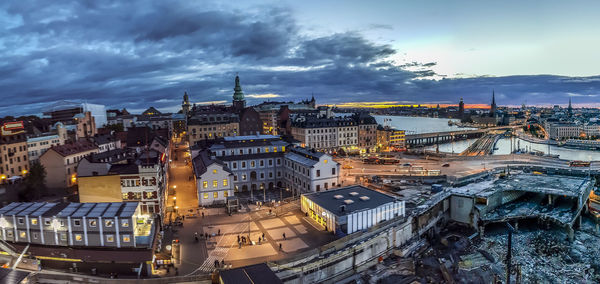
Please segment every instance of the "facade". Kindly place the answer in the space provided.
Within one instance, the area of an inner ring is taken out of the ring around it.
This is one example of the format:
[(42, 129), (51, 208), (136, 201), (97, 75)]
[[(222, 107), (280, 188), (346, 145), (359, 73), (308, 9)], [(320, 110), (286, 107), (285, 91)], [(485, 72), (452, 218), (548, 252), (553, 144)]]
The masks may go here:
[(341, 148), (345, 150), (356, 150), (358, 143), (358, 128), (357, 124), (352, 118), (334, 117), (323, 117), (307, 116), (305, 117), (300, 117), (292, 121), (291, 130), (292, 135), (295, 139), (299, 140), (302, 146), (319, 150), (334, 151)]
[(340, 180), (339, 176), (340, 170), (340, 164), (334, 161), (330, 155), (324, 153), (297, 147), (288, 147), (288, 151), (285, 153), (284, 166), (284, 187), (291, 190), (294, 196), (301, 194), (300, 193), (325, 191), (340, 186)]
[(29, 161), (30, 163), (39, 159), (40, 156), (52, 146), (64, 145), (67, 137), (67, 130), (63, 127), (62, 123), (57, 123), (56, 128), (56, 133), (47, 133), (27, 138), (27, 145)]
[(377, 130), (378, 124), (374, 117), (368, 114), (362, 113), (358, 113), (353, 116), (353, 119), (357, 122), (358, 128), (358, 147), (360, 151), (364, 153), (368, 153), (376, 151), (377, 143)]
[(46, 185), (51, 188), (63, 188), (73, 186), (77, 184), (77, 164), (86, 157), (94, 153), (98, 153), (98, 147), (93, 143), (86, 140), (65, 144), (64, 145), (54, 146), (47, 150), (40, 158), (40, 162), (44, 167), (47, 173), (46, 180)]
[(199, 206), (206, 206), (216, 204), (225, 204), (228, 197), (234, 196), (233, 183), (233, 172), (221, 161), (210, 157), (210, 153), (206, 150), (201, 152), (192, 160), (194, 173), (195, 174)]
[(22, 203), (14, 202), (0, 209), (0, 238), (6, 242), (17, 243), (25, 243), (48, 246), (79, 247), (130, 248), (146, 248), (151, 247), (154, 233), (153, 219), (141, 213), (138, 202), (122, 203)]
[(263, 129), (263, 124), (259, 113), (251, 107), (249, 107), (242, 110), (239, 114), (239, 135), (258, 135), (262, 133)]
[(226, 137), (221, 141), (214, 144), (209, 148), (211, 156), (220, 161), (232, 172), (234, 191), (245, 191), (263, 189), (273, 189), (275, 186), (282, 187), (284, 153), (287, 145), (280, 137), (269, 135), (255, 135), (253, 136), (246, 136)]
[(90, 112), (86, 112), (75, 115), (74, 117), (76, 124), (76, 138), (79, 139), (84, 138), (88, 138), (92, 137), (97, 134), (97, 131), (95, 119)]
[(581, 127), (575, 124), (571, 123), (551, 123), (547, 128), (548, 136), (549, 134), (550, 139), (557, 140), (562, 140), (570, 138), (575, 138), (579, 137), (582, 133)]
[(396, 151), (406, 151), (406, 136), (404, 130), (399, 130), (388, 127), (378, 127), (377, 132), (376, 130), (377, 136), (377, 146), (379, 150), (383, 152)]
[(57, 122), (61, 122), (67, 124), (71, 124), (75, 116), (86, 112), (90, 112), (91, 116), (94, 117), (94, 123), (101, 127), (107, 123), (107, 114), (105, 106), (103, 105), (87, 103), (80, 103), (65, 101), (60, 101), (50, 106), (44, 111), (44, 115), (50, 118), (52, 124)]
[(346, 234), (351, 234), (355, 232), (367, 229), (382, 222), (405, 216), (405, 202), (380, 192), (372, 190), (362, 186), (355, 185), (332, 190), (303, 194), (301, 197), (301, 210), (322, 226), (328, 231), (336, 233), (340, 232)]
[(29, 167), (27, 148), (27, 143), (24, 129), (23, 122), (20, 121), (16, 122), (8, 122), (3, 124), (0, 128), (0, 183), (4, 183), (14, 181), (14, 180), (26, 175)]
[(162, 198), (164, 195), (165, 177), (163, 163), (157, 151), (149, 151), (137, 156), (135, 160), (131, 160), (126, 163), (92, 162), (90, 157), (81, 161), (77, 167), (78, 181), (78, 189), (80, 201), (85, 203), (90, 202), (139, 202), (141, 213), (146, 214), (150, 214), (155, 213), (160, 214), (164, 213), (164, 203)]
[(239, 133), (239, 119), (238, 115), (224, 111), (206, 111), (193, 116), (193, 117), (188, 120), (187, 128), (187, 132), (190, 145), (194, 145), (201, 140), (212, 140), (220, 137), (237, 136)]
[(121, 149), (121, 141), (117, 139), (113, 136), (108, 134), (96, 134), (93, 138), (94, 143), (98, 146), (99, 152), (100, 153), (106, 152), (118, 149)]

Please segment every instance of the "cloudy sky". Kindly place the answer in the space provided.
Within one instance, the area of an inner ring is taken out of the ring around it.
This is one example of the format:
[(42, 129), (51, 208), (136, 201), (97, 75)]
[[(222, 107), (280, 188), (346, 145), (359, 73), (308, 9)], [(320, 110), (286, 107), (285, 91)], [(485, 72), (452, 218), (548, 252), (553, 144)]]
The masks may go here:
[(4, 102), (0, 107), (0, 116), (36, 113), (47, 103), (59, 100), (78, 100), (137, 111), (153, 106), (166, 111), (176, 111), (185, 90), (195, 103), (230, 102), (235, 74), (239, 73), (249, 104), (267, 100), (297, 100), (314, 95), (320, 104), (338, 104), (346, 102), (456, 103), (460, 97), (473, 104), (489, 103), (492, 90), (496, 92), (497, 102), (502, 105), (540, 104), (566, 104), (570, 96), (576, 105), (599, 106), (600, 84), (599, 67), (600, 25), (600, 1), (326, 1), (248, 1), (238, 4), (233, 1), (44, 1), (10, 0), (0, 2), (0, 97)]

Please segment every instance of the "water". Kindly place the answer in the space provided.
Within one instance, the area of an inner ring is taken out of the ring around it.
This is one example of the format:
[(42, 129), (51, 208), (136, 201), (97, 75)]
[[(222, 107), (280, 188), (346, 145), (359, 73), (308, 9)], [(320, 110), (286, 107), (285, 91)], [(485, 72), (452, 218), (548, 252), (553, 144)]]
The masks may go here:
[(466, 130), (473, 129), (475, 128), (462, 128), (454, 125), (449, 127), (448, 121), (459, 122), (459, 119), (438, 118), (420, 117), (391, 116), (383, 115), (373, 115), (378, 123), (378, 124), (385, 125), (384, 119), (389, 119), (388, 125), (393, 128), (401, 130), (406, 130), (406, 134), (415, 134), (461, 130)]

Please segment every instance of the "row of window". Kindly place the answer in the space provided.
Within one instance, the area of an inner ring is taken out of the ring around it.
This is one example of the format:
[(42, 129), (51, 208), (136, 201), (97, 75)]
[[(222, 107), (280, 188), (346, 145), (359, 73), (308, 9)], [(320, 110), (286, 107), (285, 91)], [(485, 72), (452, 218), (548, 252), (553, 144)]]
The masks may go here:
[[(246, 181), (247, 179), (247, 175), (245, 174), (241, 174), (240, 176), (241, 181)], [(265, 173), (261, 172), (260, 175), (260, 179), (265, 179)], [(273, 172), (269, 172), (268, 175), (269, 179), (273, 178)], [(256, 179), (257, 177), (255, 172), (252, 172), (254, 173), (254, 177), (252, 173), (251, 173), (251, 177), (252, 179)], [(234, 181), (238, 181), (238, 175), (236, 174), (234, 174)], [(281, 171), (277, 171), (277, 177), (281, 177)]]
[[(259, 160), (258, 159), (258, 163), (259, 167), (264, 167), (265, 165), (265, 160), (261, 160), (263, 159)], [(256, 161), (250, 161), (249, 164), (249, 168), (256, 168)], [(238, 169), (238, 162), (232, 162), (231, 164), (231, 168), (234, 169)], [(241, 167), (239, 168), (243, 169), (246, 168), (247, 164), (246, 161), (241, 161), (240, 163)], [(268, 159), (267, 162), (268, 166), (273, 166), (273, 161), (272, 159)], [(280, 158), (276, 159), (276, 165), (281, 165), (281, 159)]]
[[(233, 149), (229, 150), (229, 155), (231, 156), (236, 155), (236, 153), (240, 155), (251, 154), (257, 154), (262, 152), (260, 151), (264, 151), (264, 153), (268, 153), (271, 151), (275, 153), (276, 152), (280, 151), (284, 152), (285, 150), (285, 146), (280, 146), (282, 147), (273, 146), (275, 147), (264, 147), (262, 150), (260, 147), (252, 148), (246, 148), (238, 149), (237, 151)], [(221, 152), (217, 152), (218, 157), (219, 156), (225, 156), (227, 155), (227, 151), (223, 150)]]
[[(111, 243), (115, 241), (115, 236), (111, 234), (106, 234), (105, 237), (106, 242), (107, 242)], [(122, 242), (127, 243), (131, 242), (131, 236), (128, 234), (126, 234), (121, 236), (122, 238)], [(18, 231), (19, 235), (19, 239), (26, 239), (27, 237), (27, 232), (25, 231), (20, 230)], [(74, 240), (77, 242), (82, 242), (83, 240), (83, 235), (81, 234), (74, 234)], [(67, 233), (61, 233), (60, 232), (59, 237), (61, 241), (67, 241)], [(39, 232), (33, 232), (31, 237), (35, 240), (39, 239)], [(12, 238), (13, 236), (13, 231), (9, 230), (10, 231), (6, 231), (6, 237), (8, 238)], [(1, 232), (0, 230), (0, 234), (1, 236)]]
[[(214, 192), (213, 193), (213, 198), (215, 199), (219, 198), (219, 193), (220, 192), (216, 191)], [(227, 198), (229, 196), (228, 191), (223, 191), (221, 195), (225, 198)], [(203, 195), (203, 199), (208, 199), (209, 197), (209, 193), (204, 193)]]
[[(106, 227), (112, 227), (114, 224), (114, 220), (113, 220), (107, 219), (109, 220), (104, 220), (105, 226)], [(97, 220), (93, 219), (89, 219), (88, 223), (90, 227), (96, 227), (97, 225)], [(122, 219), (121, 222), (121, 226), (124, 227), (129, 227), (129, 220), (127, 219)], [(81, 219), (74, 219), (73, 222), (74, 226), (78, 227), (81, 226)], [(29, 221), (31, 221), (31, 225), (38, 225), (39, 220), (37, 218), (33, 218)], [(52, 224), (52, 219), (45, 219), (44, 221), (44, 225), (49, 226)], [(25, 223), (25, 219), (23, 218), (18, 218), (17, 221), (19, 225), (24, 225)], [(59, 220), (57, 221), (60, 227), (65, 227), (65, 220)]]
[[(219, 183), (218, 180), (212, 180), (212, 186), (213, 188), (217, 188)], [(228, 185), (228, 179), (223, 179), (222, 181), (223, 187), (227, 187)], [(203, 188), (208, 188), (209, 183), (207, 182), (209, 181), (203, 181)]]

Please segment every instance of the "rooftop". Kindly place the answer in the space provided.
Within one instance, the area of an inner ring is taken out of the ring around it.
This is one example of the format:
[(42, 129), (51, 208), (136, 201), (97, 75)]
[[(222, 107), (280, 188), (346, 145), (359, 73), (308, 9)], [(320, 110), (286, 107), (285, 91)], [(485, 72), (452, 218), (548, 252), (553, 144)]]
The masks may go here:
[[(368, 209), (376, 208), (385, 204), (397, 201), (397, 199), (386, 194), (358, 185), (354, 185), (336, 189), (332, 189), (324, 191), (305, 194), (303, 195), (320, 206), (336, 215), (341, 216)], [(339, 210), (342, 205), (346, 207), (343, 213)]]
[(206, 150), (199, 152), (199, 153), (192, 161), (194, 173), (195, 173), (197, 177), (199, 177), (207, 171), (208, 166), (209, 166), (214, 163), (217, 163), (223, 166), (224, 170), (231, 173), (231, 171), (220, 161), (216, 159), (211, 159), (207, 150)]
[(221, 283), (230, 284), (228, 283), (237, 284), (244, 284), (265, 283), (274, 284), (283, 283), (269, 267), (266, 263), (257, 264), (248, 266), (225, 270), (221, 271), (220, 274)]
[(97, 149), (97, 146), (93, 143), (89, 141), (85, 140), (81, 140), (73, 143), (64, 144), (64, 145), (53, 146), (50, 148), (62, 156), (67, 156), (74, 155), (79, 153), (86, 152), (92, 150)]

